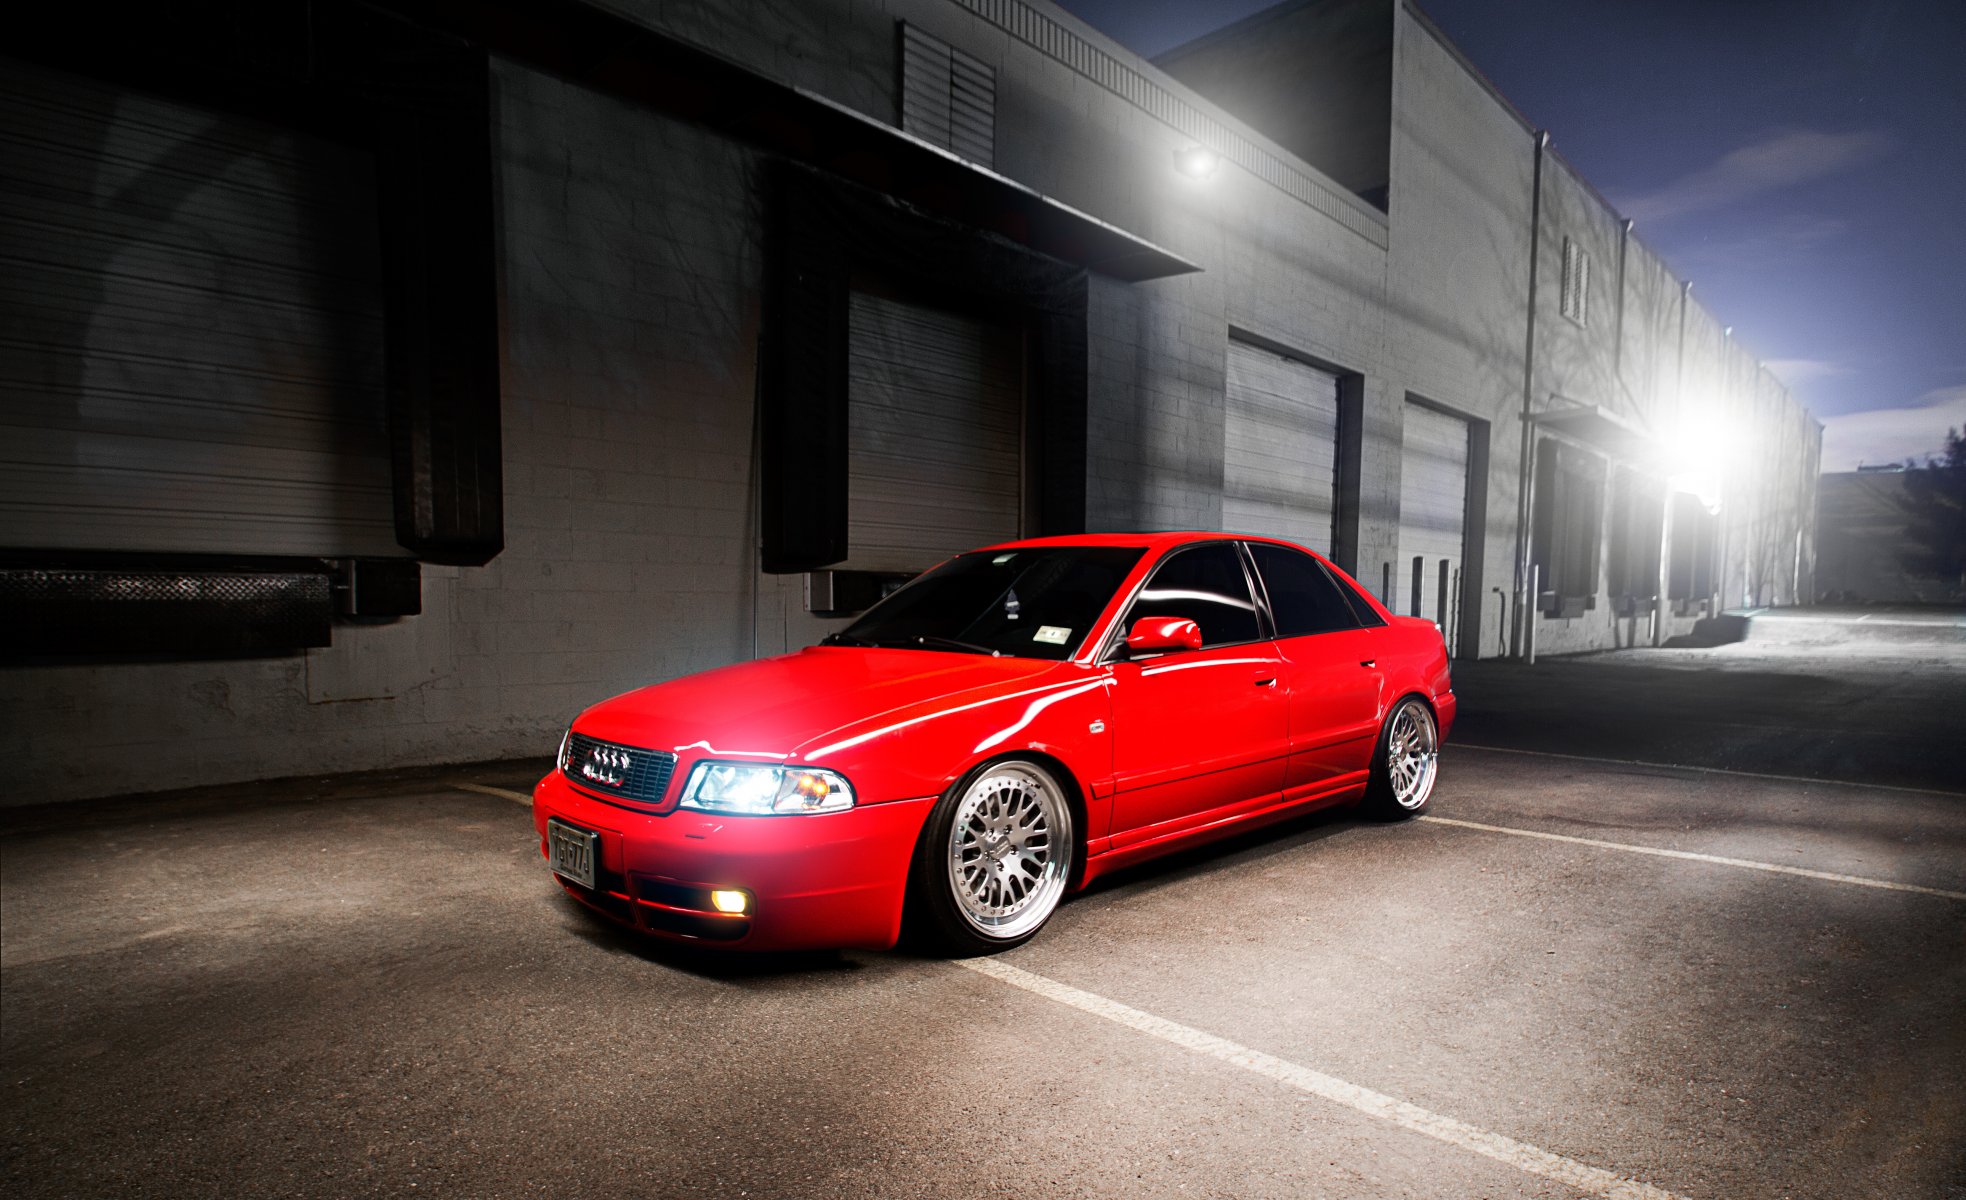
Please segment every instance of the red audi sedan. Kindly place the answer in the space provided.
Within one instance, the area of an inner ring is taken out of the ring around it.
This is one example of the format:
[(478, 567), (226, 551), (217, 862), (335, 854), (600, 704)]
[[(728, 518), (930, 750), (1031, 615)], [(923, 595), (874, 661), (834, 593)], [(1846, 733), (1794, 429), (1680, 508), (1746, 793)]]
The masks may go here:
[(1035, 538), (962, 554), (921, 575), (817, 646), (643, 688), (597, 704), (574, 719), (554, 770), (534, 790), (535, 820), (548, 866), (568, 894), (613, 919), (660, 937), (751, 949), (892, 946), (907, 923), (953, 954), (985, 953), (1023, 943), (1044, 925), (1065, 894), (1118, 867), (1327, 805), (1360, 803), (1387, 819), (1424, 811), (1436, 780), (1438, 748), (1456, 712), (1442, 636), (1433, 622), (1391, 614), (1323, 558), (1288, 543), (1221, 533)]

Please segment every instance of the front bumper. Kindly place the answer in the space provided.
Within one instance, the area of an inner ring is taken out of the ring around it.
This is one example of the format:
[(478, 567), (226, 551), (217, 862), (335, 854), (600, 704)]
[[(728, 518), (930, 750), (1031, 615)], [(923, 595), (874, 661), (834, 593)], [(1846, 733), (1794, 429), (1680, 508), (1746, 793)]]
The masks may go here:
[[(886, 949), (898, 939), (910, 861), (934, 797), (857, 806), (841, 813), (761, 817), (736, 817), (679, 809), (657, 816), (603, 801), (577, 790), (555, 771), (534, 788), (534, 821), (544, 857), (546, 822), (553, 817), (600, 835), (594, 890), (554, 877), (572, 897), (619, 922), (664, 939), (751, 950), (835, 947)], [(744, 889), (754, 897), (748, 913), (737, 917), (716, 912), (709, 902), (710, 889)]]

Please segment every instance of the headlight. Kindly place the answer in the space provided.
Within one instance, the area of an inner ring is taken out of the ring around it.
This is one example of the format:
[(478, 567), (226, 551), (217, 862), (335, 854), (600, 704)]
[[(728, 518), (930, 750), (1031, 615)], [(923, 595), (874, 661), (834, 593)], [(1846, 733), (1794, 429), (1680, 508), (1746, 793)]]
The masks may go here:
[(686, 808), (742, 815), (760, 815), (834, 812), (850, 808), (856, 803), (850, 783), (840, 774), (820, 768), (706, 761), (695, 765), (682, 792), (681, 805)]

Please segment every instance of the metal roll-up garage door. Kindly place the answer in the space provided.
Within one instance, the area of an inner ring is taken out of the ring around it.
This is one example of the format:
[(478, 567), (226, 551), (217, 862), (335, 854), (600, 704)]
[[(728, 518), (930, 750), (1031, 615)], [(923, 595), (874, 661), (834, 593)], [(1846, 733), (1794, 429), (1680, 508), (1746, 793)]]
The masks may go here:
[(1395, 569), (1395, 611), (1430, 618), (1447, 628), (1456, 602), (1454, 582), (1463, 563), (1469, 444), (1469, 425), (1462, 419), (1411, 402), (1405, 405), (1403, 441), (1398, 562)]
[(849, 308), (849, 555), (843, 568), (880, 571), (917, 572), (959, 551), (1016, 538), (1021, 532), (1023, 356), (1020, 330), (867, 293), (854, 292)]
[(342, 556), (404, 554), (396, 544), (383, 391), (382, 320), (372, 160), (365, 151), (253, 120), (186, 105), (35, 66), (0, 59), (0, 403), (0, 545), (54, 549)]
[(1268, 350), (1231, 340), (1228, 350), (1224, 464), (1223, 527), (1227, 530), (1286, 538), (1328, 555), (1333, 543), (1338, 417), (1338, 377)]

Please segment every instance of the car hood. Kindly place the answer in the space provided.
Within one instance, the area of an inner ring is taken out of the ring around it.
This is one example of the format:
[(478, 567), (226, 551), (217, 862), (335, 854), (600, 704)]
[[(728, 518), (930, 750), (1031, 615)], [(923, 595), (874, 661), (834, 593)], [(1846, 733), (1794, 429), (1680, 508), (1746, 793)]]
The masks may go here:
[(1048, 660), (934, 651), (854, 647), (813, 647), (793, 654), (732, 665), (632, 691), (594, 705), (577, 718), (573, 727), (587, 736), (642, 748), (744, 757), (787, 758), (827, 735), (894, 711), (937, 701), (960, 702), (1029, 682), (1061, 666)]

